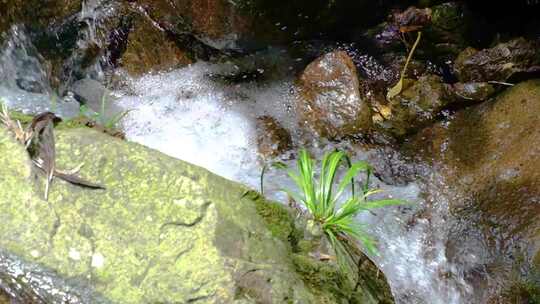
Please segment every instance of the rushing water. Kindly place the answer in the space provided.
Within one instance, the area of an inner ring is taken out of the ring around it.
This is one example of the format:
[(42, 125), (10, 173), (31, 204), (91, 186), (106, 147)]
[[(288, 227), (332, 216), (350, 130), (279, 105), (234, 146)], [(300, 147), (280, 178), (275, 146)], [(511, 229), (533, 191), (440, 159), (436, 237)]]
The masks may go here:
[[(258, 188), (262, 162), (257, 153), (257, 138), (256, 117), (270, 114), (290, 130), (297, 147), (302, 140), (295, 130), (294, 91), (291, 80), (271, 81), (264, 84), (246, 83), (231, 86), (215, 80), (212, 75), (222, 72), (222, 66), (199, 63), (191, 66), (166, 73), (145, 76), (130, 80), (125, 90), (116, 92), (119, 97), (117, 103), (131, 112), (122, 123), (128, 139), (156, 149), (175, 157), (200, 165), (220, 175)], [(389, 279), (394, 294), (399, 303), (466, 303), (471, 292), (456, 268), (447, 261), (445, 251), (447, 197), (444, 193), (444, 186), (436, 175), (422, 168), (423, 181), (412, 182), (402, 186), (391, 186), (375, 178), (371, 186), (385, 189), (382, 195), (402, 198), (413, 204), (403, 207), (393, 207), (371, 214), (364, 214), (358, 220), (366, 224), (368, 230), (379, 241), (380, 255), (373, 257)], [(280, 188), (292, 186), (283, 173), (271, 172), (265, 178), (265, 194), (277, 199), (281, 198), (276, 191)], [(367, 150), (345, 143), (340, 144), (354, 150), (354, 159), (367, 159), (371, 155), (385, 152), (376, 150)], [(328, 142), (310, 142), (311, 150), (319, 159), (323, 152), (336, 147)]]
[[(133, 79), (125, 77), (122, 84), (111, 93), (116, 99), (109, 101), (130, 112), (121, 123), (128, 139), (156, 149), (172, 156), (204, 167), (217, 174), (246, 184), (258, 189), (262, 162), (257, 152), (257, 139), (256, 118), (263, 115), (275, 117), (291, 133), (296, 148), (307, 145), (316, 157), (320, 158), (323, 152), (336, 148), (337, 144), (305, 138), (299, 131), (294, 104), (295, 96), (293, 80), (287, 73), (287, 61), (279, 51), (264, 54), (284, 68), (265, 81), (247, 81), (233, 84), (222, 76), (234, 72), (237, 66), (231, 63), (211, 64), (202, 62), (177, 70)], [(411, 205), (387, 208), (372, 214), (363, 214), (358, 220), (366, 224), (367, 230), (378, 240), (380, 255), (372, 257), (386, 275), (398, 303), (410, 304), (423, 303), (470, 303), (474, 293), (465, 282), (459, 268), (447, 261), (445, 244), (451, 219), (448, 214), (446, 186), (437, 175), (425, 166), (416, 165), (414, 182), (387, 184), (378, 179), (372, 180), (372, 186), (384, 189), (383, 195), (406, 199)], [(54, 110), (65, 116), (76, 115), (78, 108), (73, 100), (65, 99), (52, 102), (54, 96), (34, 49), (21, 32), (15, 31), (0, 55), (0, 97), (5, 98), (9, 106), (31, 112)], [(353, 159), (369, 159), (378, 168), (386, 168), (383, 160), (398, 152), (385, 149), (367, 149), (345, 141), (338, 146), (354, 152)], [(283, 173), (271, 171), (265, 181), (265, 194), (275, 199), (283, 199), (278, 189), (292, 186)], [(261, 76), (268, 72), (266, 67), (257, 69)], [(390, 172), (381, 172), (381, 176), (388, 176)], [(415, 164), (399, 163), (405, 167)]]

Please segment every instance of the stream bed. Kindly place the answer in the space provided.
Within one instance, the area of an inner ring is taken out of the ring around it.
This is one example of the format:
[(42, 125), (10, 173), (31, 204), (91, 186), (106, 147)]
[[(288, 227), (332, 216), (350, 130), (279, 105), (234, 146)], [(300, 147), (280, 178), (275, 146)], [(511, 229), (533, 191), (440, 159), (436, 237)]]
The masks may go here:
[[(231, 86), (215, 81), (211, 76), (223, 71), (224, 66), (198, 63), (188, 67), (156, 75), (147, 75), (137, 79), (130, 79), (125, 89), (113, 92), (118, 97), (117, 104), (130, 112), (121, 124), (128, 139), (161, 151), (172, 156), (204, 167), (215, 173), (258, 189), (260, 188), (260, 173), (264, 164), (257, 152), (257, 137), (256, 120), (258, 116), (271, 115), (291, 132), (295, 147), (306, 144), (319, 160), (325, 151), (342, 148), (353, 152), (352, 158), (383, 162), (379, 164), (373, 163), (375, 167), (385, 167), (384, 160), (399, 153), (388, 149), (366, 148), (346, 142), (336, 143), (313, 141), (306, 143), (296, 131), (294, 103), (295, 91), (291, 80), (273, 81), (265, 84), (247, 83)], [(419, 178), (412, 182), (395, 185), (387, 184), (376, 178), (372, 182), (372, 186), (383, 189), (381, 196), (405, 199), (411, 205), (384, 209), (372, 214), (364, 214), (358, 219), (377, 240), (379, 244), (380, 255), (372, 257), (388, 278), (397, 302), (405, 304), (422, 303), (474, 303), (470, 300), (472, 291), (460, 275), (458, 268), (447, 261), (445, 254), (445, 241), (447, 222), (451, 220), (446, 213), (448, 195), (438, 189), (446, 187), (437, 175), (424, 166), (402, 163), (393, 165), (416, 166)], [(286, 201), (279, 189), (293, 186), (284, 173), (271, 170), (264, 178), (265, 195), (277, 200)], [(295, 161), (281, 160), (293, 167)], [(389, 172), (380, 172), (388, 177)]]

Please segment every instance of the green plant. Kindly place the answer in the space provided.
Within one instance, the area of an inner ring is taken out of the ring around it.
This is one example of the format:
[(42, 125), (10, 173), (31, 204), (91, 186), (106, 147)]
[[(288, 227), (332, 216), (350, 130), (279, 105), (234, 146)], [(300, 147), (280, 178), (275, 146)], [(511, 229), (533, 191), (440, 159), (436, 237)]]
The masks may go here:
[[(370, 254), (376, 254), (375, 242), (364, 230), (362, 225), (356, 221), (356, 217), (359, 213), (387, 206), (403, 204), (403, 201), (395, 199), (387, 199), (371, 201), (367, 200), (369, 196), (380, 191), (376, 189), (369, 189), (369, 177), (372, 171), (371, 167), (367, 162), (361, 161), (350, 163), (347, 155), (341, 151), (335, 151), (325, 154), (321, 162), (320, 175), (318, 180), (315, 175), (314, 161), (306, 150), (302, 149), (299, 154), (299, 158), (297, 162), (298, 171), (288, 170), (288, 174), (300, 190), (299, 192), (285, 190), (295, 201), (300, 202), (305, 206), (313, 220), (319, 225), (334, 250), (339, 266), (346, 271), (351, 270), (355, 267), (356, 244), (358, 240)], [(360, 193), (355, 192), (353, 187), (350, 197), (345, 197), (347, 186), (354, 187), (354, 177), (361, 172), (365, 172), (367, 177), (363, 185)], [(337, 175), (340, 168), (346, 165), (348, 167), (340, 181), (336, 182)]]
[(107, 91), (104, 91), (101, 101), (101, 107), (100, 112), (96, 112), (92, 110), (86, 105), (81, 105), (79, 109), (79, 114), (92, 120), (101, 125), (107, 129), (116, 129), (117, 125), (120, 121), (122, 119), (131, 111), (129, 110), (122, 111), (109, 118), (106, 117), (105, 112), (106, 101)]

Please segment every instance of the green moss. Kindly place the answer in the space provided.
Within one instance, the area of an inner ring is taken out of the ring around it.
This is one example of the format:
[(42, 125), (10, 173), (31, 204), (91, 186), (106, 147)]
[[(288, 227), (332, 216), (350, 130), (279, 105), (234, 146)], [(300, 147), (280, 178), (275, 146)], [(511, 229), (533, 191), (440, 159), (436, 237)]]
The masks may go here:
[(288, 210), (281, 204), (269, 201), (265, 199), (256, 191), (249, 190), (243, 195), (252, 200), (255, 204), (257, 212), (264, 220), (268, 228), (271, 232), (273, 236), (279, 239), (290, 243), (292, 247), (296, 247), (299, 233), (295, 227), (294, 222)]
[(32, 119), (33, 117), (34, 116), (25, 114), (19, 111), (14, 111), (10, 110), (9, 113), (10, 116), (12, 120), (16, 120), (20, 121), (23, 126), (27, 125)]
[(516, 282), (505, 291), (503, 293), (503, 298), (510, 303), (540, 304), (540, 287), (539, 282), (535, 282), (531, 280), (525, 280)]
[(116, 129), (107, 128), (84, 116), (81, 115), (61, 122), (56, 126), (56, 130), (61, 130), (83, 128), (90, 128), (95, 130), (109, 135), (115, 137), (119, 138), (124, 139), (124, 133)]
[(316, 260), (304, 254), (293, 254), (292, 259), (297, 271), (302, 277), (304, 281), (319, 298), (322, 301), (319, 303), (333, 303), (340, 302), (337, 300), (350, 298), (353, 290), (353, 287), (350, 282), (338, 269), (336, 265)]

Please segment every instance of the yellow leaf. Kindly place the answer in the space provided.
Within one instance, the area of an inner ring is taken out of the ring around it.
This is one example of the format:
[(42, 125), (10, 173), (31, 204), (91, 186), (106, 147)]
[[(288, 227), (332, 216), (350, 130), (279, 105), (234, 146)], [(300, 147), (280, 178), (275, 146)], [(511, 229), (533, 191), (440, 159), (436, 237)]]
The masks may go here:
[(407, 69), (408, 65), (417, 46), (420, 40), (421, 36), (420, 30), (417, 34), (417, 38), (414, 44), (409, 53), (402, 71), (400, 77), (400, 78), (397, 84), (388, 90), (386, 98), (389, 100), (401, 93), (403, 86), (403, 79)]

